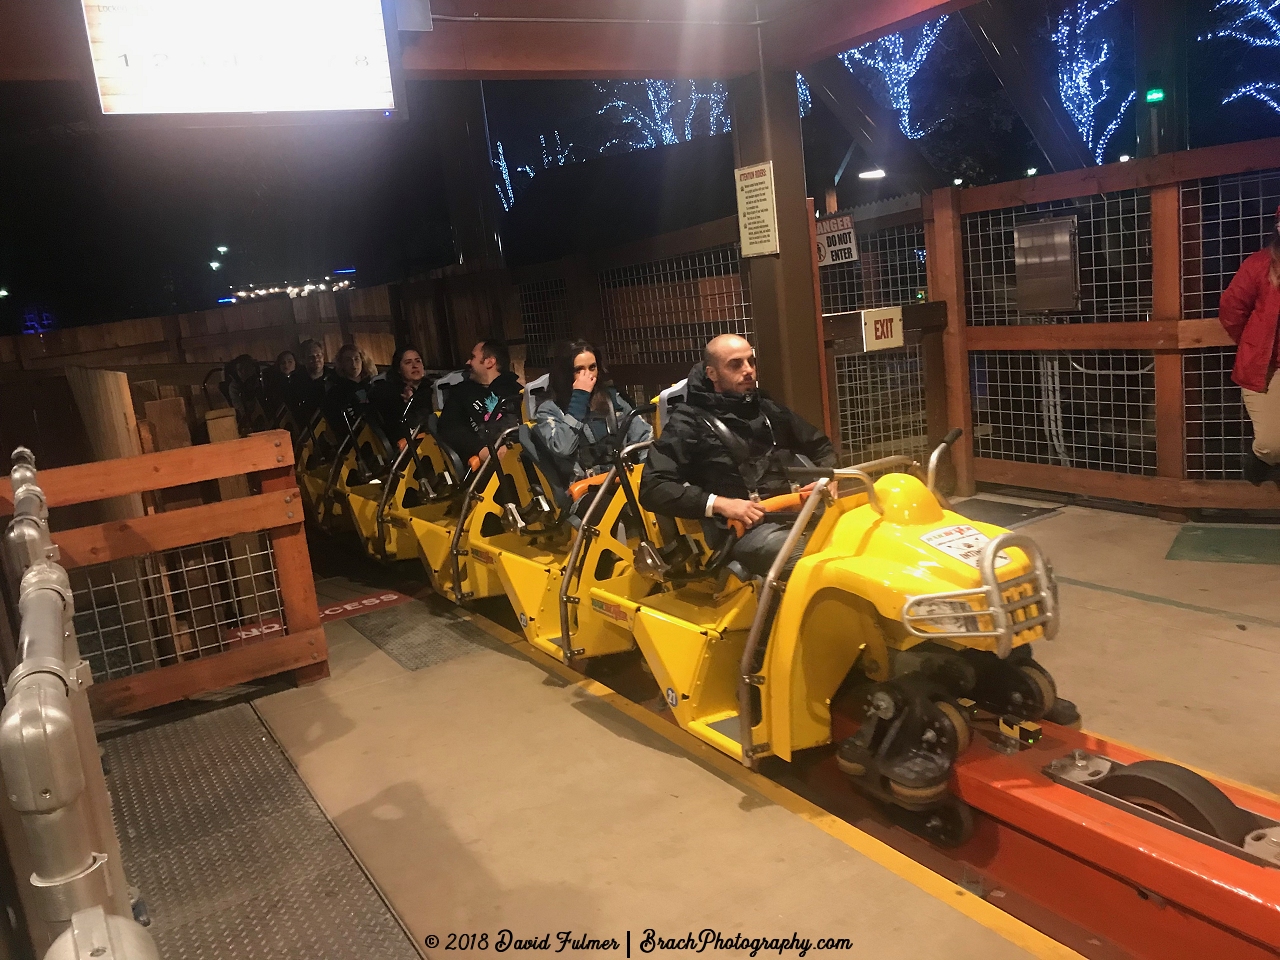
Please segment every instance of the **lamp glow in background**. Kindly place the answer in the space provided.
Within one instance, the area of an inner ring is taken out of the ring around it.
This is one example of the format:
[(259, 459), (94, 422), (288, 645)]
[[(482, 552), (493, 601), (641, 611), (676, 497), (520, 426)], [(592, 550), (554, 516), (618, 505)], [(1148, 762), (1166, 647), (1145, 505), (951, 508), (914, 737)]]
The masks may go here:
[(9, 294), (8, 290), (4, 288), (0, 288), (0, 299), (7, 298)]
[(228, 252), (228, 248), (225, 246), (219, 246), (215, 248), (220, 255), (224, 255)]
[(886, 176), (886, 172), (882, 169), (877, 169), (879, 168), (860, 172), (858, 175), (859, 179), (868, 180), (882, 179)]
[(1037, 167), (1031, 167), (1027, 169), (1026, 174), (1029, 177), (1033, 177), (1037, 175), (1038, 171)]
[(215, 271), (219, 270), (222, 266), (220, 262), (216, 261), (210, 261), (209, 264), (210, 268)]
[(956, 186), (960, 186), (964, 183), (962, 178), (955, 178), (952, 183)]
[(1146, 91), (1145, 99), (1147, 103), (1157, 103), (1162, 102), (1165, 98), (1165, 93), (1163, 89), (1159, 88), (1153, 88)]
[(1129, 162), (1131, 159), (1130, 155), (1124, 154), (1119, 157), (1119, 162), (1124, 163)]

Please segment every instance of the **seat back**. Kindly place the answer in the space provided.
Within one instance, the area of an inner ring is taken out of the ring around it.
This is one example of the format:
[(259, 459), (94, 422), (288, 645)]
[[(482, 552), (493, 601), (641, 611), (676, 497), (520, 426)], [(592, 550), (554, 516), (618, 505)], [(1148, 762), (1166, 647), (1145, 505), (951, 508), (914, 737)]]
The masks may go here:
[(521, 425), (520, 440), (522, 450), (546, 480), (547, 492), (553, 497), (556, 507), (560, 510), (567, 510), (573, 505), (567, 490), (569, 481), (557, 467), (556, 460), (540, 434), (526, 425)]
[(437, 379), (433, 385), (434, 411), (439, 412), (443, 409), (449, 389), (467, 379), (467, 371), (453, 371)]
[(657, 429), (661, 430), (667, 421), (670, 406), (685, 401), (688, 395), (688, 380), (685, 379), (660, 392), (658, 399), (658, 416)]
[(526, 384), (524, 388), (525, 408), (525, 420), (533, 420), (536, 410), (548, 393), (550, 388), (550, 374), (545, 374)]

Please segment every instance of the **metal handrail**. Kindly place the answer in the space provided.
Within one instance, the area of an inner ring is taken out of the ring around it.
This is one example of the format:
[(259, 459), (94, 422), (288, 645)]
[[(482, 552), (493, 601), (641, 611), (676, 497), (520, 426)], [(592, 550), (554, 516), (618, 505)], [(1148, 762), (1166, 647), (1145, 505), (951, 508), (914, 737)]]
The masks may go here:
[(467, 490), (451, 540), (450, 552), (455, 598), (459, 604), (470, 597), (462, 589), (459, 558), (461, 554), (460, 545), (461, 537), (474, 505), (482, 498), (482, 494), (478, 493), (480, 483), (483, 478), (486, 482), (496, 463), (496, 456), (490, 456), (477, 469)]
[(0, 764), (9, 801), (21, 820), (32, 872), (29, 879), (40, 917), (59, 935), (46, 954), (47, 960), (88, 956), (121, 960), (158, 960), (158, 953), (148, 934), (132, 919), (111, 811), (93, 799), (107, 794), (86, 692), (93, 679), (88, 665), (80, 656), (74, 633), (73, 592), (48, 530), (46, 500), (36, 481), (34, 456), (21, 447), (13, 455), (14, 518), (5, 534), (5, 562), (9, 575), (17, 579), (19, 626), (18, 663), (5, 685), (5, 705), (0, 717)]
[[(593, 524), (601, 514), (601, 507), (618, 476), (620, 466), (625, 466), (630, 456), (637, 451), (651, 447), (654, 441), (650, 439), (625, 446), (599, 486), (576, 533), (563, 571), (559, 600), (559, 607), (561, 631), (560, 644), (567, 664), (574, 653), (569, 622), (569, 607), (572, 601), (570, 594), (570, 584), (577, 571), (587, 537), (591, 535), (586, 532), (588, 528), (595, 529)], [(642, 541), (648, 542), (643, 532), (643, 518), (639, 517)]]
[[(740, 677), (738, 687), (738, 698), (742, 763), (749, 767), (754, 767), (754, 757), (757, 749), (752, 742), (751, 702), (750, 689), (758, 682), (754, 672), (755, 655), (783, 568), (794, 550), (809, 521), (822, 499), (830, 480), (824, 478), (816, 482), (811, 494), (806, 500), (790, 530), (786, 540), (771, 565), (765, 580), (740, 662)], [(866, 480), (873, 498), (874, 490), (865, 474), (855, 469), (854, 473)]]

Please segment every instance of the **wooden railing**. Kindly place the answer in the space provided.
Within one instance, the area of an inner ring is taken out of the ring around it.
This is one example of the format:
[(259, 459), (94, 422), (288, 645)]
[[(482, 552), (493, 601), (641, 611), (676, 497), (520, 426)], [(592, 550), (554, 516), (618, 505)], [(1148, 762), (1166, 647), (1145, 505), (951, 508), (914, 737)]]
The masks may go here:
[[(224, 538), (263, 535), (269, 540), (283, 621), (264, 631), (246, 630), (229, 649), (202, 655), (193, 651), (169, 664), (93, 684), (90, 699), (96, 719), (121, 716), (221, 688), (288, 671), (302, 684), (328, 676), (327, 649), (319, 614), (303, 523), (304, 515), (293, 469), (292, 445), (287, 431), (270, 431), (239, 440), (39, 472), (40, 483), (51, 508), (141, 494), (247, 474), (261, 489), (257, 495), (53, 532), (63, 565), (74, 576), (77, 568), (152, 555)], [(0, 518), (13, 513), (12, 492), (7, 478), (0, 481)]]
[[(1171, 519), (1191, 508), (1276, 509), (1280, 501), (1272, 487), (1255, 488), (1241, 481), (1190, 481), (1185, 474), (1185, 418), (1182, 355), (1186, 350), (1233, 345), (1215, 319), (1189, 320), (1182, 318), (1182, 246), (1180, 185), (1183, 181), (1280, 168), (1280, 138), (1182, 152), (981, 187), (937, 190), (924, 206), (931, 296), (948, 304), (945, 343), (948, 421), (965, 429), (965, 437), (955, 450), (957, 477), (961, 492), (972, 492), (976, 480), (1145, 503), (1161, 507)], [(968, 326), (961, 217), (967, 214), (1134, 189), (1150, 189), (1153, 299), (1150, 322), (1037, 326)], [(1155, 364), (1156, 476), (1136, 476), (1022, 462), (974, 458), (968, 353), (975, 351), (1123, 350), (1153, 350)]]

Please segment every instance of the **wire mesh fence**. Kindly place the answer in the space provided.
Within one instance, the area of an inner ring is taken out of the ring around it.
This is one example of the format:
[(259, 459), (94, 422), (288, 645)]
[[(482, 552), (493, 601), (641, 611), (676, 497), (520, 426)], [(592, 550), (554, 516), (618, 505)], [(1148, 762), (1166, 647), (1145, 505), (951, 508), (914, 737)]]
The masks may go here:
[(81, 654), (90, 664), (95, 681), (112, 680), (203, 657), (286, 632), (274, 556), (266, 535), (250, 534), (198, 543), (173, 550), (69, 570), (75, 603), (74, 623)]
[(1190, 319), (1217, 317), (1220, 297), (1245, 258), (1261, 249), (1274, 229), (1277, 208), (1280, 204), (1280, 169), (1189, 181), (1182, 184), (1180, 194), (1183, 317)]
[(556, 342), (568, 339), (572, 335), (568, 308), (568, 296), (567, 283), (562, 277), (519, 284), (518, 289), (524, 336), (526, 343), (526, 365), (543, 369), (548, 367), (551, 349)]
[(975, 455), (979, 457), (1142, 475), (1156, 474), (1155, 383), (1153, 354), (1143, 351), (1016, 352), (1012, 351), (970, 352), (970, 369)]
[(925, 372), (921, 349), (918, 345), (863, 354), (838, 355), (835, 359), (836, 389), (842, 460), (846, 465), (901, 454), (921, 458), (928, 446), (925, 398)]
[(1242, 453), (1253, 435), (1250, 419), (1243, 404), (1240, 389), (1230, 378), (1237, 350), (1232, 347), (1187, 351), (1182, 354), (1184, 397), (1185, 447), (1185, 472), (1189, 479), (1218, 480), (1243, 479)]
[(1148, 321), (1152, 307), (1152, 267), (1150, 193), (1146, 190), (1131, 190), (1107, 194), (969, 214), (962, 219), (968, 316), (970, 325), (987, 326), (1034, 322), (1036, 315), (1022, 313), (1018, 310), (1014, 234), (1015, 226), (1060, 216), (1075, 215), (1079, 229), (1077, 238), (1081, 307), (1078, 313), (1055, 313), (1055, 321), (1068, 323)]
[(606, 270), (599, 277), (606, 354), (612, 364), (660, 364), (697, 362), (707, 341), (724, 332), (750, 336), (753, 331), (749, 289), (741, 272), (738, 244), (729, 244), (670, 258)]
[(823, 315), (906, 304), (928, 298), (926, 258), (923, 223), (898, 226), (856, 235), (859, 260), (822, 267), (819, 272)]

